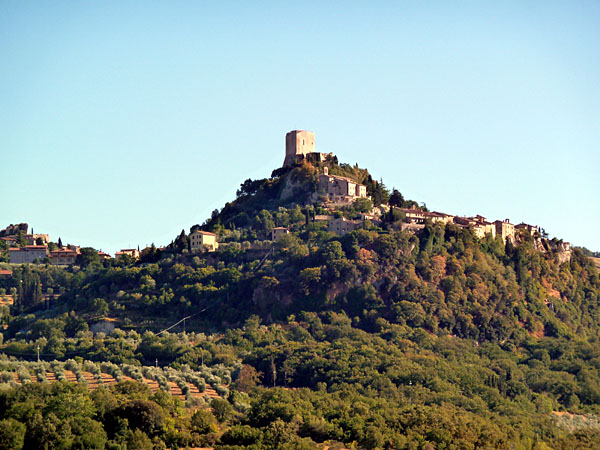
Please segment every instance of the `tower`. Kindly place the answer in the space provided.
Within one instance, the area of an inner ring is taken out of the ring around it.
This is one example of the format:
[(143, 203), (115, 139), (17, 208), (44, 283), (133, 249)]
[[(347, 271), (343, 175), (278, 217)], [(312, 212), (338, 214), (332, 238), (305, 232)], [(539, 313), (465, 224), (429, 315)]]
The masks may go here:
[(298, 130), (294, 130), (286, 133), (286, 153), (283, 165), (285, 167), (293, 164), (298, 155), (306, 155), (315, 152), (315, 147), (314, 143), (315, 137), (314, 133), (310, 131)]

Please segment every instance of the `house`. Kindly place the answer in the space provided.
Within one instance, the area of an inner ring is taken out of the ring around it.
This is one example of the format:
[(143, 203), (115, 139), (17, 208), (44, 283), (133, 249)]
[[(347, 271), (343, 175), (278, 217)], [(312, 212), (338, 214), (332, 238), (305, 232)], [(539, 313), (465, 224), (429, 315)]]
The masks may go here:
[(435, 223), (438, 222), (442, 222), (445, 224), (452, 223), (454, 219), (454, 216), (444, 213), (433, 211), (435, 212), (431, 212), (427, 213), (427, 217)]
[(515, 230), (523, 230), (527, 233), (533, 236), (540, 234), (540, 227), (536, 225), (531, 225), (523, 223), (519, 223), (521, 224), (515, 225)]
[(98, 254), (99, 258), (101, 261), (106, 260), (110, 260), (111, 258), (110, 254), (104, 253), (106, 252), (98, 251)]
[(470, 227), (478, 238), (484, 238), (487, 234), (491, 234), (495, 239), (496, 233), (496, 228), (494, 223), (488, 222), (486, 218), (480, 215), (477, 215), (473, 217), (454, 217), (454, 223), (466, 227)]
[(349, 220), (343, 217), (331, 220), (329, 223), (327, 232), (332, 232), (339, 235), (344, 235), (348, 233), (357, 229), (361, 228), (363, 222), (359, 220)]
[(123, 249), (115, 253), (115, 257), (117, 260), (125, 256), (129, 256), (135, 259), (139, 259), (140, 255), (140, 251), (136, 249)]
[(405, 218), (405, 222), (413, 224), (424, 224), (426, 220), (426, 214), (423, 210), (415, 208), (400, 208), (400, 211), (404, 214)]
[(496, 230), (496, 235), (501, 236), (503, 241), (506, 243), (507, 241), (514, 242), (515, 230), (515, 226), (509, 222), (509, 219), (505, 219), (504, 221), (496, 220), (494, 223)]
[(14, 305), (14, 297), (11, 295), (0, 295), (0, 306), (10, 306)]
[(12, 278), (12, 272), (13, 274), (12, 270), (8, 269), (9, 270), (0, 270), (0, 279)]
[(286, 227), (274, 227), (272, 231), (272, 241), (276, 241), (283, 236), (287, 235), (291, 231)]
[(334, 216), (332, 215), (324, 215), (318, 214), (313, 217), (315, 222), (329, 222), (334, 219)]
[(51, 251), (49, 256), (50, 264), (55, 265), (71, 265), (75, 264), (77, 258), (78, 252), (71, 249), (66, 248), (64, 249), (58, 249)]
[(367, 198), (367, 191), (365, 186), (349, 178), (335, 175), (329, 175), (327, 166), (326, 168), (325, 166), (323, 174), (319, 175), (318, 187), (319, 193), (326, 195), (329, 201), (335, 203), (351, 203), (358, 198)]
[(47, 234), (25, 234), (24, 237), (30, 245), (35, 245), (39, 243), (37, 242), (41, 242), (40, 246), (41, 245), (46, 245), (50, 242), (49, 235)]
[(16, 247), (17, 245), (17, 238), (14, 236), (7, 236), (5, 237), (1, 237), (0, 240), (4, 241), (9, 247)]
[(43, 262), (48, 254), (48, 248), (44, 245), (28, 245), (23, 248), (9, 248), (9, 254), (10, 260), (8, 261), (12, 264), (19, 264), (39, 262)]
[(216, 234), (200, 230), (197, 230), (189, 234), (190, 248), (192, 252), (201, 251), (215, 252), (218, 248), (218, 244)]

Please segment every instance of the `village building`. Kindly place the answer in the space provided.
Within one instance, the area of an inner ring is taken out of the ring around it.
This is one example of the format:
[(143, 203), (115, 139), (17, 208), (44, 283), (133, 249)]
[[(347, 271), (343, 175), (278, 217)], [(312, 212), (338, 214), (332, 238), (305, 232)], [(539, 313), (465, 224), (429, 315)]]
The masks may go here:
[(477, 215), (473, 217), (454, 217), (454, 223), (460, 226), (471, 228), (476, 236), (481, 239), (481, 238), (485, 238), (486, 234), (491, 234), (495, 239), (496, 233), (496, 228), (494, 224), (486, 220), (486, 218), (480, 215)]
[(9, 248), (9, 262), (12, 264), (19, 264), (39, 262), (43, 262), (48, 254), (48, 248), (44, 245), (28, 245), (23, 248)]
[(289, 229), (286, 227), (274, 227), (271, 234), (272, 236), (272, 241), (276, 241), (283, 236), (284, 236), (290, 233)]
[(137, 249), (123, 249), (115, 253), (115, 257), (117, 260), (125, 256), (129, 256), (135, 259), (139, 259), (140, 255), (140, 251)]
[(218, 249), (218, 243), (216, 238), (216, 234), (199, 230), (197, 230), (189, 234), (190, 246), (191, 252), (204, 251), (213, 252)]
[(12, 247), (16, 247), (17, 245), (17, 238), (14, 236), (7, 236), (5, 237), (1, 237), (0, 240), (4, 241), (8, 246), (9, 248)]
[(441, 222), (446, 223), (444, 224), (453, 222), (454, 216), (449, 215), (444, 213), (423, 211), (423, 210), (416, 208), (395, 208), (403, 213), (405, 217), (404, 221), (407, 223), (418, 224), (425, 224), (429, 220), (434, 223)]
[(6, 295), (0, 295), (0, 306), (10, 306), (14, 305), (14, 298), (12, 295), (8, 295), (4, 294)]
[(49, 235), (47, 234), (25, 234), (24, 237), (28, 243), (28, 244), (33, 245), (47, 245), (50, 241)]
[(533, 236), (540, 234), (540, 227), (536, 225), (531, 225), (523, 223), (519, 223), (521, 224), (515, 225), (515, 230), (523, 230), (527, 233)]
[(313, 219), (316, 222), (329, 222), (334, 219), (334, 216), (332, 215), (315, 215)]
[(515, 232), (515, 226), (509, 222), (509, 219), (505, 219), (504, 221), (496, 220), (494, 223), (496, 231), (496, 235), (501, 236), (502, 240), (506, 243), (507, 241), (514, 242)]
[(452, 223), (453, 223), (454, 219), (454, 216), (444, 213), (433, 211), (435, 212), (428, 212), (426, 217), (428, 218), (434, 223), (440, 222), (445, 224)]
[(8, 269), (7, 270), (3, 269), (0, 269), (0, 279), (4, 279), (11, 278), (13, 273), (12, 270)]
[(75, 264), (77, 258), (78, 252), (74, 250), (66, 248), (67, 249), (57, 249), (50, 252), (49, 258), (50, 264), (55, 265), (71, 265)]
[(351, 179), (346, 177), (331, 175), (328, 172), (328, 168), (324, 166), (324, 173), (319, 176), (318, 187), (319, 193), (327, 196), (328, 201), (335, 203), (346, 204), (352, 203), (356, 198), (367, 198), (367, 193), (366, 186), (362, 185)]
[(343, 217), (337, 218), (329, 222), (328, 227), (328, 232), (332, 232), (341, 236), (346, 234), (357, 229), (361, 228), (363, 222), (359, 220), (349, 220)]
[(415, 208), (399, 208), (400, 212), (404, 213), (405, 219), (403, 220), (407, 223), (418, 224), (424, 224), (427, 218), (425, 211)]
[(110, 254), (100, 251), (99, 250), (98, 255), (101, 261), (104, 260), (110, 260), (111, 258)]

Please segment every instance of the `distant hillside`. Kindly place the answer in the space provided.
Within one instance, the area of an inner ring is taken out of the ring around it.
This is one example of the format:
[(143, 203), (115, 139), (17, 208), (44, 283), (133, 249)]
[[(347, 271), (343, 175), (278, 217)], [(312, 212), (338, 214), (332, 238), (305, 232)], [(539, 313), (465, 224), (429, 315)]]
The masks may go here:
[[(106, 363), (128, 366), (132, 373), (158, 366), (155, 376), (168, 374), (172, 368), (192, 376), (203, 373), (227, 400), (208, 405), (190, 398), (188, 406), (206, 408), (194, 419), (184, 412), (185, 421), (157, 422), (140, 429), (147, 439), (181, 448), (201, 443), (219, 449), (306, 449), (319, 447), (376, 449), (483, 448), (505, 449), (598, 448), (600, 405), (600, 274), (587, 252), (527, 228), (515, 229), (514, 240), (490, 233), (478, 236), (474, 227), (445, 221), (443, 216), (432, 214), (371, 178), (367, 171), (331, 160), (320, 163), (303, 162), (275, 171), (270, 179), (243, 182), (235, 199), (199, 227), (216, 233), (220, 247), (214, 252), (191, 251), (185, 230), (167, 249), (146, 248), (139, 259), (95, 260), (72, 266), (14, 265), (10, 276), (0, 278), (0, 294), (16, 299), (13, 308), (1, 307), (3, 358), (17, 358), (46, 373), (36, 356), (93, 367)], [(48, 416), (51, 406), (43, 408), (43, 418), (23, 413), (18, 401), (28, 395), (51, 396), (45, 387), (12, 387), (0, 392), (0, 422), (33, 430), (37, 422), (70, 423), (67, 418)], [(365, 185), (372, 200), (361, 197), (337, 204), (319, 199), (315, 178), (324, 169)], [(128, 385), (103, 394), (78, 393), (95, 408), (132, 418), (128, 405), (138, 394)], [(134, 428), (88, 409), (88, 419), (96, 422), (113, 447), (133, 438)], [(159, 404), (165, 418), (175, 416), (175, 408), (162, 397), (144, 390), (144, 401)], [(357, 227), (342, 233), (329, 230), (328, 220), (356, 223)], [(158, 408), (145, 402), (143, 410), (159, 418)], [(405, 210), (421, 223), (408, 226)], [(1, 375), (10, 384), (14, 372)], [(61, 387), (50, 388), (60, 397)], [(273, 238), (276, 226), (283, 234)]]

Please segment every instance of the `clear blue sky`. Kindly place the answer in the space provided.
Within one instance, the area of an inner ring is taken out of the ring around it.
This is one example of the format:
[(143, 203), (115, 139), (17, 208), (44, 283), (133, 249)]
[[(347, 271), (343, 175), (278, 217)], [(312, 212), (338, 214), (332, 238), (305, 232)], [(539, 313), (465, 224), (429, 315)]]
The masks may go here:
[(600, 150), (600, 2), (534, 2), (349, 2), (177, 2), (129, 1), (101, 2), (29, 2), (5, 0), (0, 3), (0, 193), (0, 227), (23, 221), (56, 239), (113, 252), (124, 247), (167, 244), (183, 229), (204, 221), (214, 209), (233, 199), (237, 188), (246, 178), (265, 178), (284, 161), (284, 134), (293, 128), (315, 131), (317, 151), (333, 151), (341, 161), (368, 168), (374, 177), (434, 210), (542, 225), (549, 234), (600, 251)]

